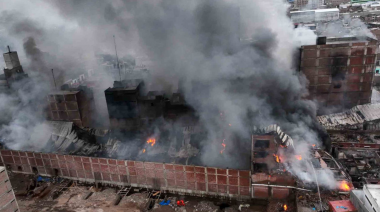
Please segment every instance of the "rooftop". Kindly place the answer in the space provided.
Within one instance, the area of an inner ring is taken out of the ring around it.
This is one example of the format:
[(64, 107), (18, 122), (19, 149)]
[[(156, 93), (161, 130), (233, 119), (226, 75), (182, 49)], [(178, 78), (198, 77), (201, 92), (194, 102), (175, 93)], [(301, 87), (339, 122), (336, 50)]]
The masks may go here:
[(48, 94), (53, 95), (63, 95), (72, 94), (76, 94), (81, 91), (71, 91), (59, 90), (55, 90), (57, 91), (53, 91)]
[(364, 189), (367, 189), (370, 194), (372, 195), (373, 199), (375, 199), (377, 203), (377, 205), (380, 205), (380, 185), (370, 184), (366, 184), (365, 186), (364, 184)]
[(380, 103), (375, 103), (377, 104), (372, 104), (358, 105), (349, 110), (339, 113), (327, 115), (318, 116), (317, 119), (324, 128), (329, 129), (338, 129), (347, 127), (348, 128), (356, 128), (355, 125), (361, 124), (365, 122), (372, 121), (380, 119)]

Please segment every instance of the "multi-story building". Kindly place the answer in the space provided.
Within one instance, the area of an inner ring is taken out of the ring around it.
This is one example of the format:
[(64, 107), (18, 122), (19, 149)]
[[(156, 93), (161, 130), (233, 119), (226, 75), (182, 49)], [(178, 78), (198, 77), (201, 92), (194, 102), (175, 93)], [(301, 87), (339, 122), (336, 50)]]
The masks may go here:
[(139, 117), (139, 109), (138, 105), (139, 99), (142, 94), (144, 89), (144, 85), (143, 81), (138, 79), (138, 80), (119, 81), (115, 81), (113, 88), (109, 88), (105, 90), (105, 94), (107, 105), (108, 112), (110, 120), (110, 125), (111, 129), (127, 129), (129, 130), (138, 127)]
[(16, 51), (11, 51), (9, 45), (8, 47), (8, 52), (4, 53), (3, 55), (6, 67), (4, 70), (4, 74), (0, 74), (0, 91), (6, 91), (12, 84), (13, 83), (23, 78), (27, 77), (27, 74), (25, 74), (21, 65), (20, 62), (18, 55)]
[(354, 37), (346, 37), (342, 38), (335, 38), (319, 39), (319, 41), (324, 40), (318, 45), (301, 46), (300, 72), (304, 74), (309, 81), (309, 87), (310, 98), (318, 100), (319, 104), (323, 106), (339, 108), (350, 108), (354, 106), (371, 102), (372, 86), (376, 60), (377, 44), (377, 40), (369, 38), (364, 40)]
[(13, 190), (5, 167), (0, 166), (0, 211), (3, 212), (14, 212), (19, 211), (19, 209)]
[(93, 94), (91, 90), (86, 87), (80, 86), (76, 89), (67, 89), (53, 92), (48, 95), (48, 104), (49, 102), (48, 111), (48, 119), (54, 121), (70, 121), (80, 127), (90, 127), (92, 119), (91, 115), (94, 107)]

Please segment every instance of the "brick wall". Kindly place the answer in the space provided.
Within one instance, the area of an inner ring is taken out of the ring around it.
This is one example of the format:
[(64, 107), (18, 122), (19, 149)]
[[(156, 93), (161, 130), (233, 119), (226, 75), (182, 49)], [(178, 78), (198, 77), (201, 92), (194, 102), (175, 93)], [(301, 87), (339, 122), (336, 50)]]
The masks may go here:
[(376, 43), (367, 42), (365, 43), (353, 43), (337, 44), (319, 45), (303, 46), (301, 50), (301, 57), (300, 70), (306, 77), (309, 81), (309, 86), (310, 98), (316, 99), (322, 104), (326, 106), (342, 106), (346, 108), (350, 108), (356, 105), (370, 103), (371, 101), (372, 85), (375, 67), (377, 47)]
[(13, 212), (18, 211), (18, 206), (14, 195), (13, 190), (8, 177), (5, 167), (0, 166), (0, 211), (3, 212)]
[(119, 185), (128, 185), (166, 190), (172, 192), (182, 192), (190, 194), (224, 196), (234, 198), (251, 198), (251, 187), (250, 170), (245, 170), (223, 169), (208, 167), (179, 165), (177, 164), (169, 164), (123, 160), (65, 155), (28, 152), (5, 150), (0, 150), (0, 162), (9, 167), (12, 171), (30, 174), (37, 172), (41, 175), (51, 176), (58, 175), (64, 178), (90, 182), (98, 182), (106, 184)]

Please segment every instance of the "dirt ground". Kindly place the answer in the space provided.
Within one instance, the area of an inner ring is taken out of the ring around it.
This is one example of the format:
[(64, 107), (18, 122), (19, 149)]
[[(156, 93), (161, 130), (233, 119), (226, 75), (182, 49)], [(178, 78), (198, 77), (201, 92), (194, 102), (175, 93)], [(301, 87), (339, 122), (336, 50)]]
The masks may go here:
[[(56, 182), (50, 183), (42, 182), (33, 190), (37, 192), (26, 194), (27, 187), (33, 177), (20, 174), (10, 174), (11, 183), (14, 189), (19, 206), (21, 211), (36, 212), (54, 211), (61, 212), (137, 212), (144, 211), (149, 200), (148, 196), (149, 192), (143, 191), (136, 192), (122, 198), (118, 205), (114, 205), (117, 195), (118, 188), (103, 187), (97, 191), (90, 185), (73, 184), (57, 195), (54, 195), (55, 191), (62, 187), (63, 183)], [(240, 204), (248, 207), (242, 207), (241, 211), (246, 212), (263, 212), (267, 211), (267, 207), (266, 202), (260, 201), (256, 202), (254, 201), (242, 203), (240, 202), (229, 202), (225, 200), (187, 196), (183, 196), (168, 194), (161, 194), (160, 199), (156, 201), (154, 205), (149, 211), (158, 212), (170, 212), (174, 211), (183, 212), (223, 212), (238, 212)], [(159, 204), (165, 197), (172, 202), (170, 205), (163, 206)], [(177, 206), (176, 200), (183, 200), (186, 206)], [(91, 192), (88, 191), (95, 191), (85, 201), (83, 197)], [(38, 193), (39, 188), (43, 187), (47, 187), (42, 192)]]

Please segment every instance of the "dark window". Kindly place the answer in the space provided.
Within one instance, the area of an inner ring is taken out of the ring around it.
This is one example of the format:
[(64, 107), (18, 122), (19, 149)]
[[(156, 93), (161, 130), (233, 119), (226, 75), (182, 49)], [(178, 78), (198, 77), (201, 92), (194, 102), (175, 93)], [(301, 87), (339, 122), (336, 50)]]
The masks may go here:
[(269, 140), (256, 140), (255, 143), (254, 147), (257, 148), (269, 148)]
[(267, 152), (263, 151), (259, 152), (254, 152), (254, 157), (257, 158), (264, 158), (269, 154)]
[(154, 106), (154, 103), (151, 103), (151, 106)]
[(253, 166), (255, 172), (267, 172), (268, 170), (267, 164), (263, 163), (255, 163), (254, 166), (254, 168)]
[(339, 83), (335, 84), (334, 83), (334, 88), (341, 88), (342, 85)]
[(22, 167), (20, 166), (16, 167), (18, 168), (18, 171), (22, 171)]

